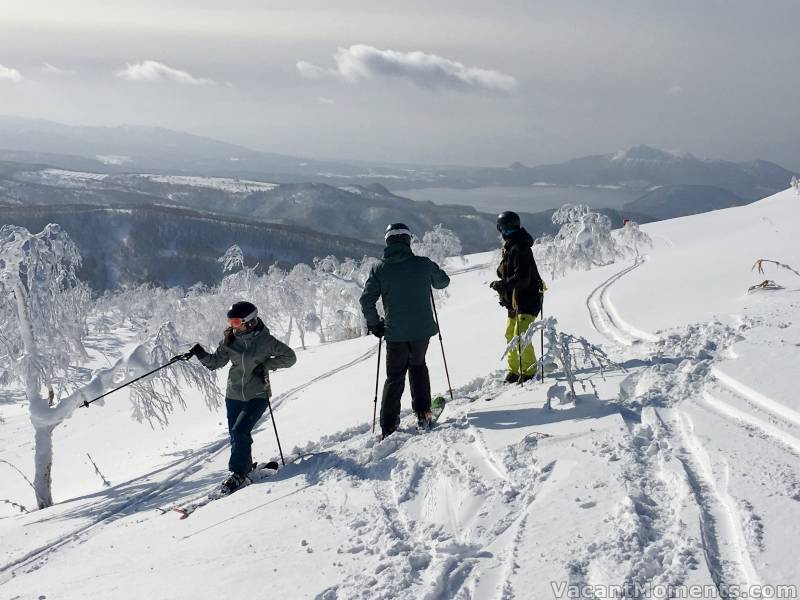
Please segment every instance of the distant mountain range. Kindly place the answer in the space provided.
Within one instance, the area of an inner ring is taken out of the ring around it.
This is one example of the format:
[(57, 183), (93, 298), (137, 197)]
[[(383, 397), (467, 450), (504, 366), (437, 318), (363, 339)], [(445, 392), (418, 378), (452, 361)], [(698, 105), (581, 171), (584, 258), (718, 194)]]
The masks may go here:
[(379, 184), (336, 186), (317, 183), (276, 184), (247, 180), (176, 175), (140, 174), (113, 174), (71, 171), (35, 165), (0, 162), (0, 203), (21, 206), (42, 205), (147, 206), (152, 205), (177, 206), (215, 213), (221, 217), (241, 218), (302, 228), (381, 244), (386, 223), (402, 221), (420, 234), (440, 224), (457, 231), (467, 252), (484, 250), (496, 245), (495, 215), (480, 213), (470, 206), (444, 206), (426, 202), (417, 202), (394, 194)]
[(699, 158), (687, 153), (677, 154), (641, 145), (619, 152), (578, 158), (561, 163), (529, 167), (517, 162), (506, 168), (417, 165), (392, 165), (352, 161), (326, 161), (262, 152), (208, 138), (161, 128), (133, 126), (107, 127), (78, 127), (38, 120), (0, 117), (0, 160), (44, 164), (67, 169), (107, 173), (159, 173), (230, 177), (280, 183), (312, 182), (336, 185), (378, 183), (394, 191), (426, 187), (469, 188), (491, 186), (528, 186), (538, 184), (617, 187), (646, 192), (657, 186), (698, 185), (719, 187), (747, 200), (754, 200), (787, 188), (792, 173), (776, 164), (766, 161), (736, 162)]
[[(59, 222), (76, 241), (86, 261), (82, 275), (99, 291), (125, 283), (152, 281), (164, 285), (190, 285), (197, 282), (214, 283), (220, 278), (219, 266), (214, 262), (231, 244), (238, 243), (252, 262), (259, 262), (264, 269), (275, 261), (286, 266), (331, 254), (343, 257), (380, 256), (383, 243), (383, 232), (387, 223), (403, 222), (420, 235), (440, 223), (458, 233), (466, 253), (499, 247), (494, 216), (467, 206), (444, 206), (402, 198), (378, 184), (335, 187), (320, 183), (278, 184), (248, 180), (177, 175), (91, 173), (0, 161), (0, 224), (15, 224), (38, 230), (49, 222)], [(536, 235), (555, 231), (550, 211), (522, 215), (526, 227)], [(610, 208), (604, 211), (620, 226), (624, 215)], [(645, 214), (625, 213), (643, 222), (650, 220)]]
[[(239, 243), (248, 257), (264, 266), (277, 262), (288, 265), (330, 254), (356, 257), (380, 254), (383, 228), (390, 222), (404, 222), (420, 235), (440, 223), (459, 234), (466, 253), (498, 247), (494, 214), (481, 213), (469, 206), (415, 202), (394, 192), (417, 187), (456, 187), (555, 185), (618, 188), (643, 194), (620, 210), (603, 209), (618, 226), (624, 217), (646, 222), (745, 204), (787, 187), (792, 173), (766, 160), (743, 163), (702, 159), (641, 146), (617, 153), (580, 158), (558, 164), (529, 167), (517, 163), (507, 168), (445, 167), (408, 167), (350, 162), (327, 162), (259, 152), (210, 139), (158, 128), (136, 127), (75, 127), (34, 120), (0, 118), (0, 224), (13, 223), (36, 229), (53, 220), (63, 225), (77, 241), (85, 257), (85, 275), (98, 290), (127, 282), (153, 281), (166, 285), (216, 282), (221, 274), (215, 260), (230, 244)], [(533, 235), (554, 231), (550, 210), (521, 216)]]

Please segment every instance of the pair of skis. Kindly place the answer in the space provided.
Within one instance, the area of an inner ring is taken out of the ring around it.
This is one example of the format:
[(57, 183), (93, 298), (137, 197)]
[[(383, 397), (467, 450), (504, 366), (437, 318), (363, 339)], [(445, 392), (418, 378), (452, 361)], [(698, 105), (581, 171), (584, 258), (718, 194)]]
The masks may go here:
[(220, 486), (210, 492), (190, 500), (183, 504), (167, 508), (158, 508), (162, 515), (171, 512), (175, 512), (179, 514), (181, 520), (186, 519), (198, 509), (214, 501), (230, 495), (243, 488), (249, 485), (263, 480), (277, 473), (279, 466), (274, 460), (266, 463), (254, 463), (253, 468), (245, 479), (243, 484), (234, 490), (227, 493), (223, 492)]

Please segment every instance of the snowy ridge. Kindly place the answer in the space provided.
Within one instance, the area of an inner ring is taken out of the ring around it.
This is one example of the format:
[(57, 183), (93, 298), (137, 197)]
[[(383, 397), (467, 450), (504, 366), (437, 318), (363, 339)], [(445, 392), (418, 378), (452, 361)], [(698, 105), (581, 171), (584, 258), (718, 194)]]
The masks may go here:
[(255, 192), (275, 190), (279, 186), (278, 184), (256, 181), (217, 177), (142, 174), (136, 176), (155, 182), (170, 185), (196, 187), (214, 189), (237, 194), (249, 194)]
[[(185, 520), (154, 510), (184, 503), (213, 489), (226, 474), (227, 454), (222, 418), (192, 407), (165, 430), (148, 432), (127, 421), (124, 399), (116, 398), (104, 408), (83, 413), (58, 440), (55, 488), (76, 481), (50, 510), (0, 518), (0, 595), (10, 597), (217, 598), (225, 592), (251, 597), (300, 598), (504, 599), (572, 597), (599, 598), (609, 589), (626, 590), (629, 598), (647, 598), (646, 586), (709, 586), (707, 597), (734, 597), (733, 589), (798, 584), (795, 549), (800, 535), (800, 404), (796, 392), (800, 345), (800, 301), (792, 274), (771, 273), (786, 289), (746, 296), (754, 277), (748, 269), (761, 256), (800, 265), (795, 233), (799, 226), (796, 195), (788, 191), (753, 205), (644, 226), (658, 243), (644, 260), (620, 263), (550, 281), (545, 305), (563, 330), (599, 344), (624, 369), (592, 374), (594, 386), (546, 407), (549, 386), (563, 384), (563, 372), (548, 372), (546, 382), (512, 386), (501, 384), (504, 314), (485, 285), (493, 276), (493, 253), (469, 256), (466, 264), (450, 263), (453, 284), (439, 314), (456, 401), (448, 404), (441, 424), (429, 433), (415, 434), (407, 397), (401, 431), (381, 442), (371, 432), (377, 345), (373, 337), (323, 345), (300, 353), (297, 367), (275, 374), (273, 409), (287, 459), (296, 459), (269, 478), (206, 505)], [(0, 457), (26, 468), (25, 413), (0, 403), (6, 434)], [(264, 418), (253, 435), (258, 459), (277, 456), (271, 422)], [(446, 392), (441, 354), (434, 338), (428, 354), (434, 393)], [(113, 484), (108, 490), (71, 458), (88, 450)], [(24, 499), (24, 483), (2, 471), (4, 495)]]

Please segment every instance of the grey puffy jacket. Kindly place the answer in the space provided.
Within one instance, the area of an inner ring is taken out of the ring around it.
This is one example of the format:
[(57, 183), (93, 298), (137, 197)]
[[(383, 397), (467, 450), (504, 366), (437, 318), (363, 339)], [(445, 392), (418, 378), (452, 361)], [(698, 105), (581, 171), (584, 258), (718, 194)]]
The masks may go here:
[(271, 335), (268, 329), (259, 321), (259, 326), (254, 331), (236, 334), (232, 342), (228, 346), (223, 339), (214, 353), (199, 358), (200, 362), (211, 371), (220, 368), (231, 362), (231, 367), (228, 374), (226, 397), (233, 400), (246, 401), (257, 398), (270, 398), (271, 392), (268, 370), (291, 367), (296, 361), (296, 355), (291, 348)]

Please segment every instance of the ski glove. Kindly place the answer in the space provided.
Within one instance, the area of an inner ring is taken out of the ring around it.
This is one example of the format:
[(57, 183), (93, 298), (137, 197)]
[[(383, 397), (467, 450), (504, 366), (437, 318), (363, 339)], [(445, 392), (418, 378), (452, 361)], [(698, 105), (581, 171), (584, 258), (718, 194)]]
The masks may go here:
[(499, 293), (501, 293), (505, 290), (506, 286), (504, 282), (502, 280), (498, 280), (496, 281), (492, 281), (489, 285), (490, 288)]
[(385, 324), (384, 320), (380, 320), (377, 324), (368, 328), (369, 332), (373, 334), (376, 338), (382, 338), (385, 333)]
[(207, 351), (199, 344), (195, 344), (190, 350), (189, 353), (191, 356), (195, 356), (199, 358), (203, 358), (209, 355)]

